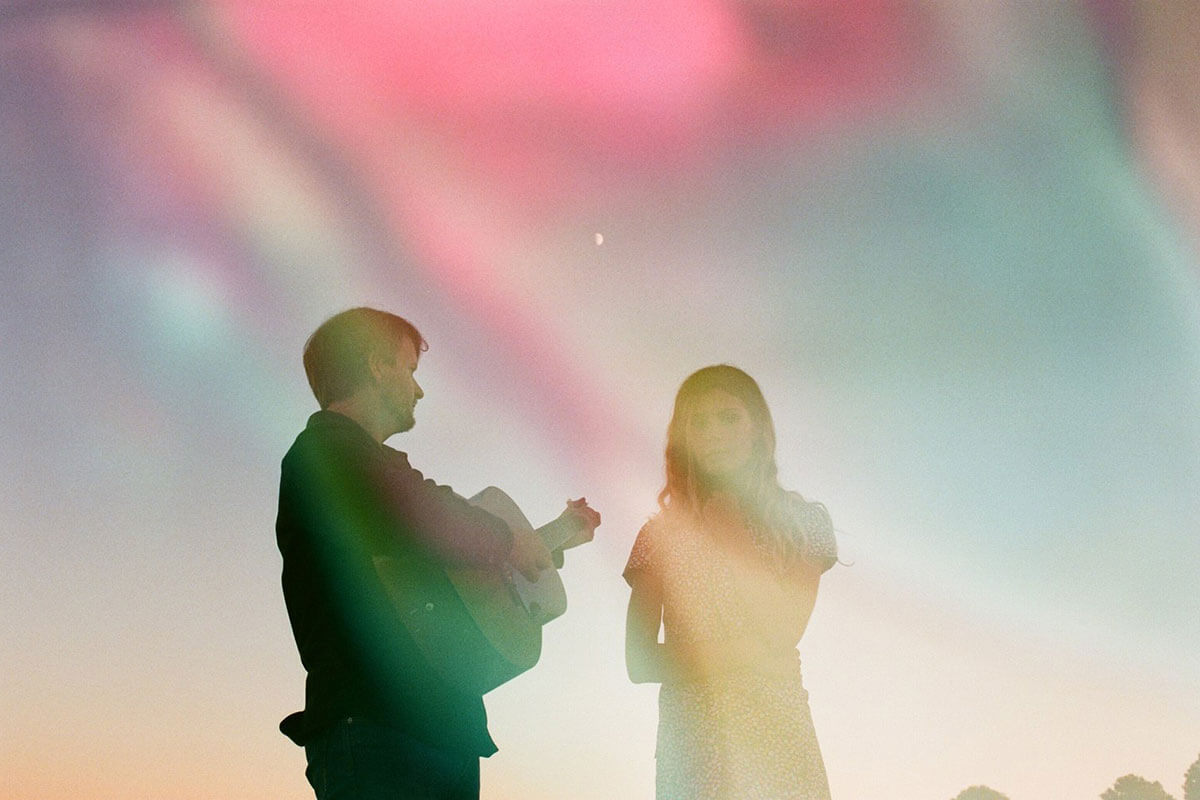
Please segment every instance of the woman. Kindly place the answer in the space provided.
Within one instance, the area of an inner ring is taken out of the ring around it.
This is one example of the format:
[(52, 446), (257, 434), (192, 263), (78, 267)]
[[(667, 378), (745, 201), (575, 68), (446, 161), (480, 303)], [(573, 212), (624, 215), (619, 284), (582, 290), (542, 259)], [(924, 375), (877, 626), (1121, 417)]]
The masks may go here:
[(719, 365), (697, 370), (680, 386), (667, 436), (666, 485), (659, 496), (660, 511), (639, 531), (623, 576), (632, 588), (627, 618), (626, 663), (632, 682), (660, 682), (656, 794), (658, 800), (829, 799), (829, 789), (803, 685), (796, 648), (812, 612), (821, 574), (836, 562), (836, 544), (826, 508), (779, 487), (776, 474), (774, 426), (760, 389), (750, 376), (733, 366)]

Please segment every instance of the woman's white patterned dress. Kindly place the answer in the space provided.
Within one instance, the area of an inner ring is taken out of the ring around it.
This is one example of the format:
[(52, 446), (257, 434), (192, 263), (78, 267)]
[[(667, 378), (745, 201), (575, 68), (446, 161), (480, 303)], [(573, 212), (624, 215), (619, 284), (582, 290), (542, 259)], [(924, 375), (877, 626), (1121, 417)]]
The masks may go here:
[(829, 800), (829, 788), (802, 681), (797, 646), (811, 612), (820, 575), (836, 561), (836, 546), (829, 516), (822, 505), (796, 498), (794, 506), (805, 535), (802, 563), (782, 574), (771, 566), (765, 551), (754, 545), (748, 531), (701, 524), (693, 517), (667, 511), (658, 513), (639, 532), (623, 575), (632, 587), (638, 580), (656, 579), (662, 592), (664, 640), (668, 646), (700, 649), (710, 653), (753, 648), (753, 652), (773, 655), (734, 661), (732, 667), (701, 678), (665, 680), (660, 690), (656, 780), (657, 800)]

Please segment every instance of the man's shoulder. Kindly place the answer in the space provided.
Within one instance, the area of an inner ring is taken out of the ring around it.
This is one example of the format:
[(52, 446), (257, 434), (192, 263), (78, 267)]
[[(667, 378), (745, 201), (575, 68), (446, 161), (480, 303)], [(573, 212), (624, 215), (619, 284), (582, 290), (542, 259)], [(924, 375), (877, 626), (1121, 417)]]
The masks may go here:
[(283, 482), (298, 481), (305, 483), (323, 477), (327, 479), (338, 475), (378, 470), (379, 446), (356, 422), (333, 412), (319, 411), (311, 416), (305, 428), (298, 434), (281, 461), (281, 475)]
[(310, 415), (300, 436), (310, 436), (344, 438), (357, 440), (369, 443), (375, 443), (369, 433), (358, 422), (343, 414), (329, 410), (320, 410)]
[(327, 447), (359, 447), (365, 449), (374, 448), (375, 442), (363, 428), (349, 418), (335, 412), (322, 410), (314, 413), (309, 417), (306, 425), (296, 437), (285, 458), (296, 452), (308, 449)]

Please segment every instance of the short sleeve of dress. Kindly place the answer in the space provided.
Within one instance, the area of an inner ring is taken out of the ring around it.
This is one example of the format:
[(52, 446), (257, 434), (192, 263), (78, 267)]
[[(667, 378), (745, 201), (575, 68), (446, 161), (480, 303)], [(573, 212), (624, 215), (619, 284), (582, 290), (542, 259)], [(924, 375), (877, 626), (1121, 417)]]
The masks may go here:
[(655, 531), (656, 527), (652, 521), (646, 523), (640, 530), (637, 535), (622, 575), (626, 582), (632, 586), (641, 576), (655, 568), (656, 564), (655, 554), (657, 537)]
[(799, 528), (804, 537), (804, 541), (801, 552), (804, 559), (820, 568), (823, 573), (837, 563), (837, 545), (830, 514), (822, 503), (797, 499), (795, 511), (798, 517)]

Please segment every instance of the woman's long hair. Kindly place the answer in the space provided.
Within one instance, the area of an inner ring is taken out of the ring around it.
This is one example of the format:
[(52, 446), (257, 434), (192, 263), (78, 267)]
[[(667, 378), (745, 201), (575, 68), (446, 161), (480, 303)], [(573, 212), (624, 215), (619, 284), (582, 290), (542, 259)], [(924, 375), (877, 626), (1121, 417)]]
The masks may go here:
[(722, 390), (738, 399), (746, 408), (756, 432), (746, 478), (740, 485), (738, 500), (741, 512), (759, 544), (781, 565), (798, 556), (803, 545), (803, 534), (792, 511), (794, 502), (800, 498), (779, 486), (777, 475), (775, 431), (771, 415), (759, 386), (747, 373), (733, 366), (722, 364), (701, 368), (688, 377), (677, 392), (672, 417), (668, 427), (666, 454), (666, 484), (658, 495), (660, 509), (698, 515), (705, 501), (715, 489), (698, 469), (687, 433), (688, 424), (699, 400), (711, 391)]

